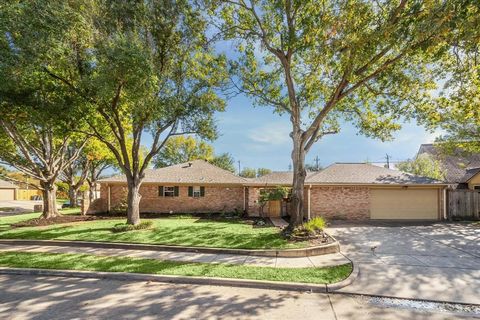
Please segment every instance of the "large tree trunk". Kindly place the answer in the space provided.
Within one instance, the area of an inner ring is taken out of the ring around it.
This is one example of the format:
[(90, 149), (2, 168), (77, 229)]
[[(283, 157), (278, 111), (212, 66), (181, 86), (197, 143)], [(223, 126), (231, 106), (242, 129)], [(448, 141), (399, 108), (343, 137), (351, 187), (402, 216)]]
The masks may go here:
[(70, 208), (74, 208), (78, 207), (77, 201), (78, 199), (78, 191), (79, 187), (77, 187), (70, 185), (69, 188), (69, 194)]
[(89, 191), (89, 200), (91, 204), (95, 199), (96, 187), (96, 183), (89, 180), (88, 179)]
[(43, 213), (41, 217), (47, 219), (55, 217), (62, 216), (61, 215), (58, 210), (56, 204), (56, 187), (54, 183), (41, 182), (42, 191), (43, 197)]
[(290, 226), (295, 227), (303, 223), (304, 213), (304, 187), (306, 175), (305, 164), (305, 157), (304, 144), (301, 139), (301, 133), (294, 134), (296, 133), (292, 134), (293, 144), (292, 156), (293, 168), (293, 183), (291, 199), (291, 217)]
[(137, 178), (133, 178), (127, 182), (128, 186), (127, 205), (128, 205), (127, 212), (127, 224), (136, 225), (140, 223), (140, 212), (139, 207), (141, 196), (139, 192), (141, 183), (141, 179)]

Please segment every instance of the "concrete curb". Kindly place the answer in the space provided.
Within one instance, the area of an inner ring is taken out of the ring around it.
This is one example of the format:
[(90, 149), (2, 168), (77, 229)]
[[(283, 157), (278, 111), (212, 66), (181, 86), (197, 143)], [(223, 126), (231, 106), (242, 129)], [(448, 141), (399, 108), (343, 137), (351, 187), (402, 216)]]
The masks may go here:
[(235, 249), (215, 248), (180, 246), (144, 244), (132, 243), (110, 242), (75, 241), (53, 240), (36, 240), (14, 239), (0, 239), (0, 244), (11, 245), (28, 245), (51, 246), (78, 247), (103, 248), (108, 249), (119, 249), (138, 250), (161, 251), (187, 252), (202, 253), (227, 254), (274, 257), (302, 257), (315, 256), (340, 252), (340, 246), (337, 240), (332, 237), (335, 242), (325, 245), (306, 248), (278, 250), (272, 249), (259, 250), (251, 249)]
[(324, 284), (316, 284), (255, 280), (237, 279), (227, 278), (182, 276), (142, 274), (118, 272), (77, 271), (65, 270), (36, 269), (30, 268), (10, 268), (0, 267), (0, 274), (11, 275), (23, 275), (50, 276), (72, 278), (107, 279), (123, 281), (147, 281), (165, 283), (223, 286), (242, 287), (260, 289), (280, 290), (291, 291), (307, 291), (319, 293), (327, 293), (327, 286)]
[(348, 286), (354, 282), (357, 278), (359, 276), (360, 270), (358, 266), (351, 261), (351, 263), (353, 267), (351, 274), (345, 279), (344, 280), (337, 283), (331, 284), (326, 284), (327, 292), (332, 293), (338, 290)]

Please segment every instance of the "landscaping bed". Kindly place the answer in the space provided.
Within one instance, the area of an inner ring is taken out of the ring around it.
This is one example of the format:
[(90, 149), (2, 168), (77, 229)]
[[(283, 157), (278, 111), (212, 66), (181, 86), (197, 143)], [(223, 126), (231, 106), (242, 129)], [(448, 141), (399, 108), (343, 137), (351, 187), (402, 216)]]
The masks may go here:
[(112, 257), (78, 254), (16, 252), (5, 252), (0, 254), (0, 266), (6, 267), (75, 270), (140, 273), (145, 274), (154, 274), (229, 278), (308, 283), (323, 284), (329, 284), (338, 282), (348, 277), (352, 271), (351, 263), (332, 267), (318, 268), (314, 267), (302, 268), (279, 268), (246, 266), (242, 265), (201, 263), (166, 261), (126, 257)]

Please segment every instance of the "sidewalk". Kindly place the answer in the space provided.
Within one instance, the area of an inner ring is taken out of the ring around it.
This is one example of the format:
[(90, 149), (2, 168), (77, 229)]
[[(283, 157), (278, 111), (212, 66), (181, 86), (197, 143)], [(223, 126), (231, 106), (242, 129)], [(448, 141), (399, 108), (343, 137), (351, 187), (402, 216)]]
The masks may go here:
[(102, 256), (130, 257), (187, 262), (212, 263), (234, 264), (241, 265), (263, 267), (288, 268), (322, 267), (335, 266), (351, 262), (340, 253), (338, 253), (316, 256), (295, 258), (271, 257), (266, 257), (243, 255), (201, 253), (162, 251), (101, 248), (57, 246), (23, 245), (10, 245), (0, 244), (0, 252), (12, 251), (31, 252), (86, 254)]

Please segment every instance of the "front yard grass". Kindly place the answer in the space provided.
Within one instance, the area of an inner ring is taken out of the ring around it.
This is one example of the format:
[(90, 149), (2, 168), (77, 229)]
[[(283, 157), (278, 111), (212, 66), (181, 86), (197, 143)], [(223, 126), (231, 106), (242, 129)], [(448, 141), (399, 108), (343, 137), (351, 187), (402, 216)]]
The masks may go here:
[(307, 247), (307, 242), (290, 242), (283, 238), (277, 228), (273, 227), (256, 228), (242, 220), (238, 219), (214, 220), (185, 215), (151, 219), (142, 219), (142, 221), (152, 221), (151, 229), (116, 233), (112, 231), (116, 224), (124, 223), (126, 219), (108, 219), (43, 226), (12, 228), (5, 227), (5, 222), (0, 223), (0, 239), (12, 239), (71, 240), (117, 242), (191, 246), (221, 248), (254, 249), (281, 249)]
[(327, 284), (338, 282), (348, 277), (352, 270), (351, 264), (347, 264), (333, 267), (317, 268), (284, 268), (258, 267), (238, 265), (179, 262), (125, 257), (110, 257), (79, 254), (39, 253), (23, 252), (6, 252), (0, 254), (0, 266), (7, 267), (52, 269), (98, 271), (172, 275), (212, 277), (244, 279)]

